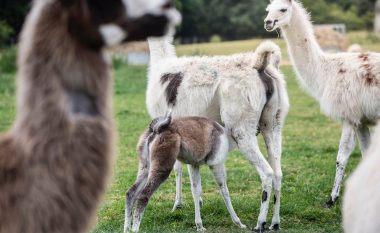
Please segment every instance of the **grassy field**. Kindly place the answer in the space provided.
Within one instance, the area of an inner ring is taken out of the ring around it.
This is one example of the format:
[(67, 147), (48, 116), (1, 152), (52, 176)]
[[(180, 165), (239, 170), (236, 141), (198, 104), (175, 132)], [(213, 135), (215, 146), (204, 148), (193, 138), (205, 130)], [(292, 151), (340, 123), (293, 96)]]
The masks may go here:
[[(291, 105), (291, 110), (287, 118), (284, 134), (283, 171), (284, 175), (282, 209), (282, 232), (322, 232), (342, 232), (340, 225), (341, 220), (340, 205), (332, 209), (325, 209), (320, 206), (327, 200), (333, 181), (335, 170), (335, 161), (340, 133), (340, 124), (328, 119), (320, 113), (318, 104), (304, 93), (297, 85), (291, 66), (284, 66), (283, 70), (286, 74)], [(121, 232), (123, 223), (124, 193), (133, 182), (137, 171), (137, 163), (135, 149), (136, 142), (139, 134), (150, 121), (145, 108), (144, 96), (146, 81), (146, 67), (129, 67), (125, 66), (115, 71), (115, 115), (117, 119), (119, 138), (117, 158), (115, 166), (115, 176), (99, 215), (99, 221), (94, 231), (98, 233), (113, 232)], [(141, 231), (146, 232), (191, 232), (195, 230), (194, 225), (193, 207), (188, 177), (185, 170), (184, 181), (184, 208), (173, 213), (170, 213), (175, 194), (175, 183), (173, 174), (152, 198), (143, 218)], [(259, 211), (261, 196), (260, 182), (257, 174), (247, 161), (238, 151), (231, 152), (227, 162), (228, 176), (228, 182), (234, 206), (243, 223), (247, 224), (251, 227), (255, 224)], [(202, 170), (203, 198), (202, 217), (208, 232), (242, 232), (233, 225), (226, 210), (209, 171), (205, 166)], [(360, 156), (357, 148), (349, 163), (348, 174), (358, 162)], [(270, 223), (271, 214), (268, 219)]]
[[(286, 76), (291, 106), (284, 130), (283, 171), (284, 175), (281, 217), (281, 232), (308, 233), (322, 233), (343, 232), (340, 225), (341, 219), (340, 202), (335, 208), (325, 209), (320, 206), (328, 199), (335, 172), (335, 160), (340, 134), (340, 124), (325, 117), (320, 112), (318, 103), (309, 97), (300, 89), (290, 66), (281, 66)], [(122, 232), (124, 215), (124, 199), (125, 191), (133, 184), (137, 171), (137, 160), (135, 146), (139, 135), (150, 121), (145, 106), (146, 72), (146, 66), (136, 67), (120, 65), (114, 69), (114, 114), (117, 121), (118, 137), (117, 157), (115, 161), (114, 176), (98, 215), (98, 222), (93, 231), (95, 233), (107, 233)], [(142, 232), (195, 232), (193, 207), (188, 176), (184, 169), (184, 208), (172, 213), (171, 210), (175, 195), (174, 173), (160, 188), (151, 200), (146, 210), (141, 227)], [(255, 226), (258, 215), (261, 197), (260, 180), (255, 170), (238, 151), (232, 151), (227, 160), (228, 182), (234, 207), (242, 221), (250, 227)], [(232, 224), (222, 199), (208, 169), (205, 166), (202, 171), (203, 198), (204, 204), (201, 211), (204, 225), (209, 232), (248, 232), (239, 229)], [(0, 129), (3, 131), (9, 128), (15, 116), (15, 96), (14, 73), (6, 74), (0, 74)], [(230, 42), (221, 44), (201, 45), (193, 46), (202, 54), (225, 54), (252, 49), (257, 45), (258, 39), (242, 42)], [(360, 159), (360, 154), (357, 147), (348, 165), (347, 174), (351, 173)], [(194, 54), (192, 46), (182, 46), (178, 48), (180, 54)], [(271, 210), (267, 219), (270, 225), (271, 215)], [(266, 153), (261, 138), (262, 152)], [(369, 46), (380, 47), (375, 44)], [(280, 41), (281, 47), (285, 45)]]
[[(194, 44), (184, 45), (178, 46), (177, 51), (178, 55), (218, 55), (222, 54), (225, 55), (242, 52), (254, 51), (257, 46), (263, 39), (250, 39), (252, 40), (234, 41), (218, 43), (210, 43)], [(365, 31), (355, 31), (347, 33), (347, 38), (350, 44), (356, 43), (361, 45), (364, 50), (380, 52), (380, 39), (378, 38), (372, 33)], [(288, 53), (285, 42), (282, 38), (276, 38), (271, 40), (277, 43), (280, 47), (282, 51), (282, 56), (288, 65)]]

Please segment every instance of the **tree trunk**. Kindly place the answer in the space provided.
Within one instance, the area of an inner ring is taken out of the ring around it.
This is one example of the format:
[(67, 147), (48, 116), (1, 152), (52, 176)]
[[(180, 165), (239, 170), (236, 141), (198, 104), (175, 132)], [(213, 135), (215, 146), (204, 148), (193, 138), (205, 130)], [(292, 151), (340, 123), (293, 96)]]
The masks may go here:
[(380, 0), (378, 0), (376, 1), (375, 10), (375, 14), (374, 27), (374, 31), (376, 35), (380, 37)]

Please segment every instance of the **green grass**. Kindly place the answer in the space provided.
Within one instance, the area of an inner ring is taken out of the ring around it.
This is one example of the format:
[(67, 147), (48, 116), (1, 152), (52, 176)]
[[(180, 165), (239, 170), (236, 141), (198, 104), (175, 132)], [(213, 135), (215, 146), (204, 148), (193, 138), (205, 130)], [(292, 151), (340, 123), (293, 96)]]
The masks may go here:
[[(179, 56), (186, 55), (227, 55), (235, 53), (245, 52), (250, 51), (254, 51), (258, 44), (264, 40), (262, 39), (252, 39), (248, 40), (234, 41), (219, 43), (205, 43), (197, 44), (181, 45), (177, 47), (177, 52)], [(361, 45), (364, 50), (372, 51), (376, 52), (380, 52), (380, 39), (371, 32), (363, 31), (353, 31), (346, 34), (350, 45), (356, 43)], [(288, 53), (285, 41), (281, 38), (270, 39), (275, 42), (280, 46), (282, 53), (284, 64), (289, 64)]]
[[(179, 56), (186, 55), (227, 55), (235, 53), (246, 52), (255, 50), (259, 43), (263, 41), (263, 39), (252, 39), (248, 40), (234, 41), (230, 41), (219, 43), (207, 43), (195, 44), (181, 45), (177, 47), (177, 52)], [(286, 45), (282, 38), (278, 39), (271, 39), (279, 45), (285, 57), (287, 53)]]
[[(283, 156), (282, 164), (284, 176), (281, 215), (281, 232), (307, 233), (328, 232), (342, 232), (341, 221), (340, 202), (334, 209), (325, 209), (320, 206), (328, 199), (335, 172), (335, 160), (340, 134), (340, 124), (323, 116), (320, 112), (318, 103), (309, 97), (300, 89), (290, 66), (281, 66), (287, 78), (291, 107), (284, 129)], [(93, 233), (105, 233), (122, 232), (124, 215), (124, 199), (125, 191), (133, 184), (137, 171), (137, 156), (135, 150), (136, 143), (139, 135), (150, 121), (145, 106), (146, 66), (136, 67), (118, 65), (114, 73), (114, 114), (117, 122), (118, 136), (117, 157), (115, 161), (114, 175), (98, 215), (98, 223), (94, 228)], [(194, 232), (194, 213), (187, 171), (184, 168), (184, 208), (173, 213), (170, 213), (175, 195), (175, 183), (173, 174), (159, 189), (152, 198), (146, 210), (141, 227), (142, 232)], [(229, 154), (227, 162), (228, 182), (234, 208), (242, 221), (250, 227), (255, 226), (259, 211), (261, 196), (260, 180), (255, 170), (237, 150)], [(204, 167), (202, 171), (203, 198), (204, 204), (201, 211), (204, 225), (210, 232), (244, 232), (233, 225), (208, 169)], [(0, 129), (4, 131), (10, 127), (15, 115), (15, 88), (14, 73), (10, 74), (0, 74)], [(210, 54), (220, 53), (222, 46), (224, 52), (235, 50), (243, 50), (247, 47), (254, 49), (257, 44), (256, 40), (255, 41), (223, 43), (227, 46), (201, 45)], [(347, 174), (351, 173), (360, 159), (360, 154), (357, 148), (349, 161)], [(185, 53), (186, 45), (178, 48), (181, 54)], [(270, 211), (267, 222), (270, 224), (272, 210)], [(262, 151), (266, 154), (263, 144), (260, 138)]]

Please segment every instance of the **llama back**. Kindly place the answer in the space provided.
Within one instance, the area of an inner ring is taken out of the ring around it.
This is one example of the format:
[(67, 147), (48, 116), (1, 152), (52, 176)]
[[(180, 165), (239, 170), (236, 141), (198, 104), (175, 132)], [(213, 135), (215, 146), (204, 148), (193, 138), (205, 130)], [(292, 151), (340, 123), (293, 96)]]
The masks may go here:
[[(159, 60), (153, 59), (150, 66), (149, 77), (149, 81), (147, 93), (147, 102), (148, 110), (152, 118), (166, 114), (169, 104), (173, 104), (167, 99), (175, 99), (168, 96), (168, 93), (174, 93), (176, 102), (173, 109), (173, 116), (185, 116), (190, 115), (207, 116), (214, 120), (220, 122), (220, 115), (218, 106), (219, 96), (217, 93), (220, 83), (230, 80), (233, 84), (237, 80), (248, 85), (261, 85), (261, 80), (252, 80), (253, 71), (253, 67), (263, 68), (274, 77), (282, 77), (282, 75), (278, 70), (281, 54), (278, 46), (271, 42), (266, 42), (261, 44), (256, 52), (243, 53), (226, 56), (219, 56), (181, 57), (179, 58), (171, 56), (174, 52), (168, 53), (161, 52), (160, 54), (168, 54), (168, 58)], [(161, 43), (168, 43), (162, 40)], [(174, 91), (168, 92), (169, 89)]]
[(173, 117), (180, 116), (196, 115), (205, 116), (210, 105), (214, 100), (216, 90), (220, 80), (216, 70), (212, 66), (208, 66), (208, 59), (204, 57), (197, 59), (190, 57), (182, 58), (168, 58), (158, 66), (151, 66), (149, 73), (149, 82), (147, 92), (147, 104), (149, 113), (152, 118), (165, 115), (170, 105), (173, 105)]
[(217, 56), (209, 57), (205, 56), (195, 57), (170, 57), (154, 64), (151, 64), (148, 76), (147, 103), (149, 115), (153, 118), (164, 115), (172, 102), (167, 99), (175, 99), (173, 114), (174, 117), (191, 115), (202, 116), (207, 116), (214, 120), (220, 122), (219, 112), (219, 108), (214, 108), (217, 104), (219, 98), (217, 92), (220, 82), (224, 79), (232, 77), (249, 78), (252, 73), (252, 69), (255, 56), (254, 52), (246, 53), (225, 56)]

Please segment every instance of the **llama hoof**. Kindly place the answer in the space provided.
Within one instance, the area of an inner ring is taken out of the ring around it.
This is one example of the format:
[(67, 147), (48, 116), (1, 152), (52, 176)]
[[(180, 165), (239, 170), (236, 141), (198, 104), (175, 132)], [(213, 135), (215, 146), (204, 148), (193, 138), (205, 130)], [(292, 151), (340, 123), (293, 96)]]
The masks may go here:
[(235, 219), (237, 220), (233, 220), (234, 224), (238, 226), (238, 227), (243, 229), (246, 228), (247, 228), (247, 226), (241, 223), (240, 219)]
[(172, 213), (173, 212), (178, 209), (182, 209), (183, 207), (182, 203), (175, 203), (172, 209)]
[(197, 225), (197, 232), (202, 232), (207, 231), (205, 230), (207, 229), (202, 226), (198, 227)]
[(339, 198), (332, 199), (334, 198), (329, 197), (331, 198), (322, 206), (325, 208), (330, 208), (334, 207), (338, 199)]
[(278, 223), (272, 223), (272, 224), (269, 228), (269, 230), (273, 231), (277, 231), (280, 230), (280, 224)]
[(132, 227), (125, 227), (124, 229), (124, 233), (128, 233), (132, 231), (131, 228)]
[(258, 224), (254, 229), (253, 227), (252, 231), (255, 232), (261, 233), (265, 231), (265, 228), (266, 222), (262, 222), (264, 223)]

